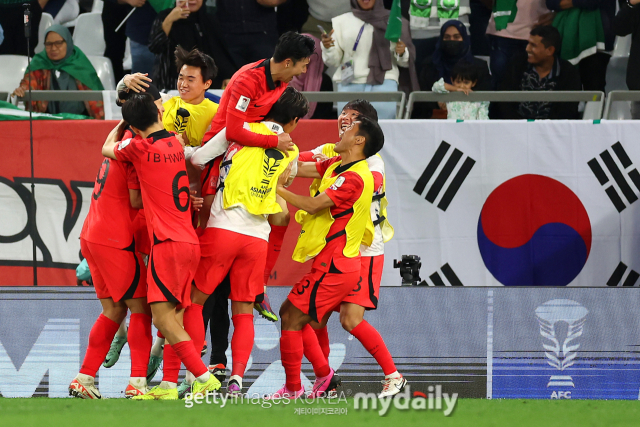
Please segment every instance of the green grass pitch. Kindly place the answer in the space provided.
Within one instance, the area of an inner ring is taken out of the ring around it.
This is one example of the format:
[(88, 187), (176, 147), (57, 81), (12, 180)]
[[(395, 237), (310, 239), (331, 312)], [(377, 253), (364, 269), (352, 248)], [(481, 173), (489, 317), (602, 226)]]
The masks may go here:
[[(447, 418), (441, 412), (432, 410), (420, 411), (413, 410), (401, 411), (392, 408), (385, 417), (380, 417), (376, 411), (355, 410), (353, 400), (343, 401), (336, 405), (322, 404), (293, 403), (265, 408), (250, 404), (221, 406), (210, 404), (200, 404), (186, 409), (184, 401), (162, 401), (140, 402), (121, 399), (107, 399), (99, 401), (88, 401), (76, 399), (50, 399), (46, 398), (12, 399), (0, 398), (0, 426), (84, 426), (89, 427), (218, 425), (238, 427), (302, 426), (306, 427), (363, 426), (460, 426), (483, 427), (495, 426), (516, 427), (591, 427), (640, 426), (640, 401), (532, 400), (498, 400), (460, 399), (454, 412)], [(296, 415), (297, 408), (347, 408), (347, 414)]]

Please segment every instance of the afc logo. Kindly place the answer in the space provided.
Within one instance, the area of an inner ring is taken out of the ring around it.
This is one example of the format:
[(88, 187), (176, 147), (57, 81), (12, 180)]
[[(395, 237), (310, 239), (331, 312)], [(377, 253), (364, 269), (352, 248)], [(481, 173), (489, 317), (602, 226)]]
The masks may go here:
[(553, 391), (550, 397), (550, 399), (571, 399), (571, 391)]

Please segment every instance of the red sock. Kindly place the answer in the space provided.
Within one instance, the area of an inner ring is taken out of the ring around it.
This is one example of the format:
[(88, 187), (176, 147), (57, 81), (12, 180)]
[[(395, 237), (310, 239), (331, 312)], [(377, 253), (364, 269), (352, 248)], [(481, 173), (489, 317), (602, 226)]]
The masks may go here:
[(149, 315), (142, 313), (132, 313), (130, 319), (128, 334), (128, 339), (131, 356), (131, 377), (146, 377), (152, 341), (151, 328), (152, 319)]
[(324, 377), (330, 374), (331, 371), (327, 360), (320, 346), (316, 335), (312, 327), (308, 323), (302, 330), (302, 334), (304, 350), (304, 356), (308, 359), (312, 366), (316, 377)]
[(158, 330), (156, 335), (158, 338), (165, 339), (165, 338), (160, 331), (161, 330)]
[(194, 344), (196, 351), (200, 354), (204, 344), (205, 338), (205, 333), (203, 317), (203, 305), (192, 303), (184, 312), (184, 328), (191, 338)]
[(267, 283), (271, 274), (272, 270), (275, 265), (280, 254), (284, 238), (288, 226), (279, 226), (271, 225), (271, 231), (269, 235), (267, 258), (264, 273), (264, 283)]
[(319, 344), (327, 361), (330, 353), (330, 346), (328, 332), (326, 325), (325, 327), (319, 329), (315, 329), (314, 331), (318, 339)]
[(105, 358), (109, 350), (112, 341), (120, 325), (102, 314), (101, 313), (93, 326), (89, 335), (89, 341), (85, 356), (80, 371), (80, 373), (94, 377)]
[(182, 362), (187, 370), (191, 372), (195, 377), (199, 377), (209, 371), (201, 360), (200, 351), (196, 352), (193, 341), (189, 340), (190, 341), (182, 341), (172, 345), (173, 348), (178, 357)]
[(253, 314), (237, 314), (232, 316), (234, 328), (231, 344), (233, 365), (231, 375), (238, 375), (243, 377), (249, 357), (251, 353), (254, 342), (254, 335)]
[(280, 342), (282, 364), (285, 370), (286, 376), (286, 388), (291, 391), (297, 391), (302, 388), (300, 376), (301, 372), (301, 366), (304, 349), (302, 331), (282, 331)]
[(163, 380), (168, 382), (177, 383), (178, 381), (179, 373), (181, 365), (181, 362), (173, 348), (167, 341), (164, 346), (163, 355)]
[(378, 331), (365, 320), (364, 320), (351, 330), (351, 334), (359, 340), (365, 348), (376, 360), (381, 367), (385, 375), (389, 375), (397, 370), (392, 358), (383, 340)]

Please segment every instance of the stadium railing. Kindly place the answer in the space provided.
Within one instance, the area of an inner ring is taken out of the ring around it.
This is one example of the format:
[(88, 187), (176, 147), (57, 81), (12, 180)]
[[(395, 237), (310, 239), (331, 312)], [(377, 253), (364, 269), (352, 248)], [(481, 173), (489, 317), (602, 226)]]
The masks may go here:
[(460, 101), (479, 102), (483, 101), (496, 102), (586, 102), (585, 111), (583, 115), (583, 119), (588, 120), (597, 120), (601, 118), (605, 99), (605, 93), (598, 91), (555, 91), (551, 92), (504, 91), (493, 92), (491, 91), (484, 91), (472, 92), (468, 95), (459, 92), (442, 94), (431, 92), (423, 92), (412, 92), (409, 96), (405, 113), (405, 119), (410, 119), (415, 102), (451, 102)]
[(603, 119), (612, 119), (612, 115), (616, 109), (613, 104), (617, 102), (628, 101), (636, 102), (640, 102), (640, 91), (615, 90), (615, 91), (608, 92), (603, 115)]
[(401, 119), (403, 116), (406, 100), (406, 94), (403, 92), (302, 92), (309, 101), (310, 102), (348, 102), (357, 99), (363, 99), (372, 102), (396, 102), (396, 119)]

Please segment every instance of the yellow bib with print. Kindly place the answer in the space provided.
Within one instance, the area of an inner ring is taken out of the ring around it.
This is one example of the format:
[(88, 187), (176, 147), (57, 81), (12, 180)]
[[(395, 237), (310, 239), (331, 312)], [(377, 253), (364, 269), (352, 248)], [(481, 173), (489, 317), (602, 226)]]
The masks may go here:
[[(178, 95), (166, 101), (163, 105), (165, 111), (163, 115), (163, 125), (166, 130), (175, 132), (180, 134), (185, 133), (188, 139), (187, 145), (194, 146), (200, 146), (203, 138), (210, 124), (218, 109), (219, 105), (206, 98), (200, 104), (190, 104), (183, 101)], [(185, 109), (190, 113), (189, 117), (184, 117), (177, 115), (177, 111), (181, 108)]]

